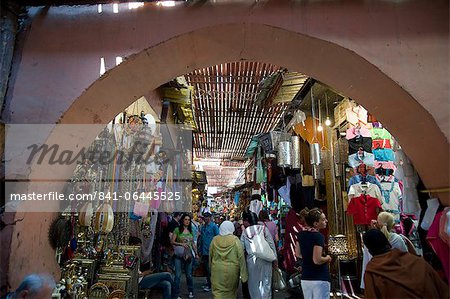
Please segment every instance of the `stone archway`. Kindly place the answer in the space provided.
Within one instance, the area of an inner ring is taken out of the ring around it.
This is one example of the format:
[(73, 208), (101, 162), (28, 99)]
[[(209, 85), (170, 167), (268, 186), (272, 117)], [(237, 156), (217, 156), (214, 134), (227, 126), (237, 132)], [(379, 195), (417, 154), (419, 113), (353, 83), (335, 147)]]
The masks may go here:
[[(184, 74), (198, 68), (230, 61), (248, 60), (269, 62), (285, 67), (293, 71), (299, 71), (317, 79), (356, 100), (379, 118), (401, 143), (406, 153), (411, 159), (428, 188), (447, 186), (449, 179), (449, 143), (430, 114), (398, 84), (373, 65), (357, 54), (333, 43), (268, 25), (241, 23), (208, 27), (178, 36), (131, 56), (124, 62), (104, 75), (79, 96), (59, 120), (59, 124), (97, 124), (106, 123), (120, 111), (142, 95), (177, 76)], [(10, 247), (15, 249), (11, 254), (10, 265), (21, 264), (20, 271), (10, 271), (10, 281), (19, 281), (25, 272), (41, 269), (41, 261), (37, 261), (39, 250), (50, 250), (45, 241), (40, 243), (31, 256), (24, 245), (18, 246), (26, 236), (22, 235), (13, 239)], [(49, 219), (51, 215), (42, 217), (38, 215), (27, 218), (15, 227), (15, 231), (26, 231), (27, 235), (35, 234), (35, 225)], [(60, 167), (54, 171), (63, 175), (71, 173), (74, 167)], [(433, 156), (426, 152), (419, 146), (419, 142), (434, 147)], [(97, 135), (99, 131), (90, 131), (85, 139), (87, 143)], [(49, 260), (46, 266), (55, 271), (57, 265)], [(48, 139), (58, 135), (57, 129)], [(416, 132), (425, 132), (419, 139)], [(40, 171), (35, 168), (31, 173)]]

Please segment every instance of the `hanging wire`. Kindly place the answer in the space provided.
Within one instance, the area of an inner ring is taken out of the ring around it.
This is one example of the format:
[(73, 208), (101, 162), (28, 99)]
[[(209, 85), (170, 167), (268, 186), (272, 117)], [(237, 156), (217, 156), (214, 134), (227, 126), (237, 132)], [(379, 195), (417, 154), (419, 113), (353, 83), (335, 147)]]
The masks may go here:
[(317, 131), (316, 124), (315, 119), (316, 121), (315, 108), (315, 103), (313, 93), (313, 89), (312, 87), (310, 91), (311, 95), (311, 106), (313, 122), (314, 136), (314, 138)]

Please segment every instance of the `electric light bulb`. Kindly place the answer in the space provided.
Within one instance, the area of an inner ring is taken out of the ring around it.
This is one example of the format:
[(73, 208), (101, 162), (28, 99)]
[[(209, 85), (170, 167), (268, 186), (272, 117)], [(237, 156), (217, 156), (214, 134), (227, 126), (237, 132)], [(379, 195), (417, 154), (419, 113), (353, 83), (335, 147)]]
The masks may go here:
[(321, 124), (319, 124), (318, 128), (317, 126), (317, 131), (321, 132), (322, 130), (323, 132), (323, 128)]
[(325, 122), (326, 127), (327, 126), (330, 126), (331, 124), (331, 122), (329, 118), (327, 118)]

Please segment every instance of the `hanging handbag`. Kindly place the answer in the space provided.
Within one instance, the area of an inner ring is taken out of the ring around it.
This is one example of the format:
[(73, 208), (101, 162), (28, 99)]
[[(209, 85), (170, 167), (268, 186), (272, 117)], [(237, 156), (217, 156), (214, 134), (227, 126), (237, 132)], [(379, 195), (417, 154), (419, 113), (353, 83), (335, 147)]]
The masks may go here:
[(250, 227), (246, 229), (246, 235), (249, 242), (249, 248), (247, 248), (249, 252), (247, 253), (252, 254), (256, 257), (259, 258), (268, 262), (272, 262), (276, 260), (276, 256), (272, 249), (268, 243), (265, 238), (264, 228), (259, 232), (256, 233), (252, 238), (248, 237), (248, 236), (251, 231), (251, 227)]
[(285, 290), (287, 285), (286, 282), (283, 277), (281, 270), (278, 268), (273, 268), (272, 273), (272, 287), (273, 287), (275, 291), (281, 291)]

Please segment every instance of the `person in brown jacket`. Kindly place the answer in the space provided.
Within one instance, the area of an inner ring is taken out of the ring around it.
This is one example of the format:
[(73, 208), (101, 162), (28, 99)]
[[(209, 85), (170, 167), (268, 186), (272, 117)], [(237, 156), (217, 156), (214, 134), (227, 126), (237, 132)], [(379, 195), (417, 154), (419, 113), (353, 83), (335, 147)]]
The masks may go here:
[(369, 251), (373, 256), (372, 260), (368, 263), (364, 277), (365, 287), (365, 298), (449, 298), (449, 288), (430, 265), (422, 258), (406, 252), (402, 252), (397, 249), (391, 249), (390, 243), (381, 231), (376, 229), (371, 229), (364, 235), (363, 240)]

